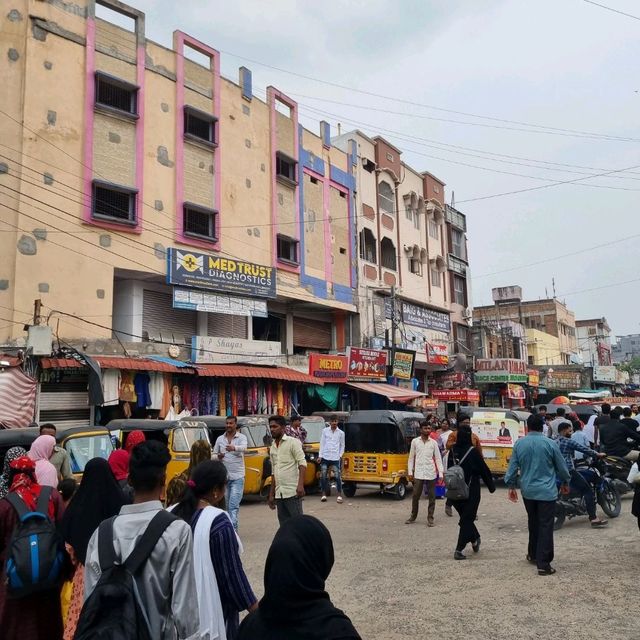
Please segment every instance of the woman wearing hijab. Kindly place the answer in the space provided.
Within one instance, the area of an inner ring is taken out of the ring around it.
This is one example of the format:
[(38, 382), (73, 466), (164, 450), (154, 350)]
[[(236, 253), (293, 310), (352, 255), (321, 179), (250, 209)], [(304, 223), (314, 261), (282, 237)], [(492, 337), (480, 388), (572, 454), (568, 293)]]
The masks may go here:
[(42, 435), (37, 438), (33, 442), (28, 453), (28, 457), (35, 462), (35, 469), (36, 479), (39, 485), (57, 488), (58, 482), (58, 474), (53, 464), (48, 460), (53, 453), (56, 442), (55, 438), (50, 435)]
[(219, 638), (223, 640), (236, 640), (239, 626), (239, 612), (244, 610), (253, 611), (257, 606), (257, 600), (250, 586), (241, 562), (242, 545), (233, 527), (228, 513), (218, 507), (224, 500), (227, 478), (227, 469), (221, 461), (206, 460), (195, 467), (187, 484), (184, 496), (172, 511), (191, 525), (193, 532), (193, 549), (200, 620), (200, 634), (202, 638)]
[(333, 605), (324, 586), (334, 563), (334, 553), (330, 533), (318, 519), (308, 515), (302, 515), (287, 520), (276, 533), (267, 556), (264, 578), (265, 593), (257, 610), (246, 617), (241, 624), (238, 640), (280, 640), (284, 638), (288, 640), (360, 640), (360, 636), (347, 616)]
[[(16, 600), (8, 599), (5, 569), (10, 542), (18, 522), (17, 512), (7, 498), (0, 500), (0, 637), (4, 640), (61, 640), (63, 632), (60, 603), (60, 587), (26, 596)], [(36, 480), (35, 462), (25, 455), (10, 462), (9, 493), (17, 494), (30, 510), (35, 510), (41, 487)], [(53, 489), (49, 500), (48, 515), (56, 523), (62, 515), (63, 508), (61, 499), (57, 491)]]
[(469, 497), (465, 500), (453, 500), (452, 504), (460, 516), (458, 541), (454, 553), (454, 559), (459, 560), (467, 559), (463, 552), (467, 544), (471, 543), (473, 552), (477, 553), (480, 548), (481, 538), (475, 522), (481, 498), (480, 481), (481, 477), (491, 494), (495, 492), (495, 485), (491, 473), (482, 456), (473, 443), (469, 416), (465, 414), (459, 414), (457, 419), (458, 425), (456, 442), (451, 449), (449, 460), (449, 466), (459, 463), (464, 472), (465, 481), (469, 486)]
[(137, 445), (145, 441), (146, 437), (143, 431), (139, 430), (132, 430), (128, 435), (125, 442), (124, 447), (127, 453), (131, 454), (132, 449)]
[(191, 476), (195, 468), (202, 462), (211, 460), (211, 446), (206, 440), (197, 440), (191, 447), (189, 465), (185, 471), (175, 476), (170, 481), (167, 486), (166, 497), (166, 506), (169, 507), (181, 501), (187, 486), (187, 482)]
[(71, 600), (69, 610), (64, 628), (64, 640), (73, 640), (84, 597), (84, 567), (89, 540), (102, 521), (118, 514), (125, 501), (123, 493), (111, 470), (107, 461), (102, 458), (92, 458), (86, 465), (80, 486), (64, 514), (62, 521), (61, 531), (69, 554), (75, 567)]
[(108, 461), (109, 466), (124, 495), (126, 502), (130, 504), (133, 500), (133, 491), (128, 482), (129, 466), (129, 461), (130, 455), (125, 449), (115, 449), (110, 455)]
[(0, 476), (0, 499), (5, 497), (9, 491), (10, 485), (10, 463), (19, 458), (27, 455), (27, 451), (21, 447), (12, 447), (6, 452), (3, 465), (3, 470)]

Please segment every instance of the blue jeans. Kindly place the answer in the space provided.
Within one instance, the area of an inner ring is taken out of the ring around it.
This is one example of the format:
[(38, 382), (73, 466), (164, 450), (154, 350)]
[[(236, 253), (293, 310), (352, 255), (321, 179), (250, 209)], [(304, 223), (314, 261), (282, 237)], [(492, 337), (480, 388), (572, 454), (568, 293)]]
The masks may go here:
[(233, 480), (228, 480), (228, 482), (225, 495), (226, 507), (231, 519), (233, 526), (236, 531), (238, 530), (238, 512), (243, 495), (244, 485), (244, 477)]
[(326, 460), (322, 459), (321, 466), (321, 482), (322, 494), (326, 496), (329, 492), (328, 469), (330, 467), (334, 467), (334, 475), (338, 494), (342, 494), (341, 464), (339, 460), (337, 461)]

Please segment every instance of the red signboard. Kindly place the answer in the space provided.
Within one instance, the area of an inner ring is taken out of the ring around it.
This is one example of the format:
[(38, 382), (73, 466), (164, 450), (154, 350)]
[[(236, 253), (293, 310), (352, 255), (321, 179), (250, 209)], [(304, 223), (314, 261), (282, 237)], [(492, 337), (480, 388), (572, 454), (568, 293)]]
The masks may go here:
[(349, 363), (348, 376), (348, 380), (353, 381), (386, 381), (387, 352), (378, 350), (349, 347), (348, 352)]
[(309, 355), (309, 375), (329, 381), (340, 382), (346, 382), (348, 369), (348, 358), (345, 356), (313, 353)]
[(431, 393), (432, 397), (441, 401), (450, 402), (462, 402), (479, 403), (480, 399), (480, 393), (478, 390), (470, 389), (444, 389), (440, 390), (432, 390)]
[(449, 361), (448, 344), (444, 343), (430, 342), (426, 342), (426, 348), (427, 364), (448, 365)]

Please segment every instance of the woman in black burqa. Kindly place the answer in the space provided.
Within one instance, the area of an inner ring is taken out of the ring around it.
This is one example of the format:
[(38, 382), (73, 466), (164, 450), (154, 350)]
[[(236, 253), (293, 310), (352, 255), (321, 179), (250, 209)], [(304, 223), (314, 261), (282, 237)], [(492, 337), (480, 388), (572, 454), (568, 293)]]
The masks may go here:
[(469, 499), (452, 501), (453, 506), (460, 516), (459, 525), (459, 534), (454, 556), (455, 560), (463, 560), (467, 557), (462, 553), (467, 544), (471, 543), (474, 553), (479, 552), (481, 540), (480, 534), (475, 524), (481, 497), (480, 478), (482, 478), (490, 493), (495, 492), (495, 485), (491, 473), (482, 456), (472, 444), (472, 434), (469, 415), (463, 414), (458, 414), (458, 422), (457, 439), (449, 457), (449, 466), (461, 461), (460, 465), (464, 471), (465, 480), (469, 487)]
[(317, 519), (306, 514), (289, 519), (283, 524), (276, 534), (267, 556), (264, 579), (265, 594), (259, 604), (258, 610), (248, 615), (241, 623), (238, 640), (281, 640), (285, 638), (289, 640), (360, 640), (360, 636), (347, 616), (333, 605), (324, 586), (334, 563), (334, 550), (329, 530)]

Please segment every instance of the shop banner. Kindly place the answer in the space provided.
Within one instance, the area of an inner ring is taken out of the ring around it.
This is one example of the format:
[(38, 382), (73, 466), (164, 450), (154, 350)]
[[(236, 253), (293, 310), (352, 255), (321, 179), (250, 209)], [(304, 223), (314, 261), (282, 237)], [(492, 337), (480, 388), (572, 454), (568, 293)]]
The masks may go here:
[(349, 347), (348, 351), (349, 364), (348, 381), (386, 381), (387, 351)]
[(477, 404), (480, 402), (480, 393), (478, 390), (470, 389), (443, 389), (439, 390), (432, 390), (431, 393), (432, 397), (440, 401), (449, 402), (467, 402)]
[(436, 372), (434, 374), (434, 382), (439, 388), (448, 389), (459, 389), (471, 387), (473, 386), (472, 381), (472, 377), (470, 374), (463, 372)]
[(616, 382), (616, 371), (617, 371), (615, 366), (593, 366), (593, 379), (595, 382), (599, 382), (615, 384)]
[(476, 383), (528, 383), (527, 366), (525, 360), (511, 359), (478, 359), (476, 362), (476, 370), (475, 377)]
[(523, 400), (526, 398), (525, 390), (520, 385), (516, 384), (507, 384), (507, 392), (508, 398), (512, 399)]
[(393, 353), (392, 371), (391, 375), (401, 380), (411, 380), (413, 376), (413, 371), (416, 353), (416, 351), (395, 349)]
[(528, 385), (532, 387), (539, 387), (540, 378), (538, 370), (530, 369), (527, 371), (528, 379)]
[(450, 319), (448, 314), (422, 307), (406, 302), (402, 302), (402, 318), (404, 323), (411, 325), (445, 333), (450, 333)]
[[(474, 414), (471, 420), (471, 426), (472, 430), (478, 437), (482, 446), (495, 447), (512, 447), (516, 440), (525, 437), (525, 426), (524, 422), (517, 422), (514, 420), (504, 418), (504, 413), (500, 414), (496, 412), (493, 414), (488, 413), (482, 414)], [(485, 458), (490, 457), (496, 457), (489, 451), (484, 451)]]
[(448, 343), (427, 342), (425, 346), (427, 359), (427, 364), (444, 365), (449, 365), (449, 348)]
[(167, 282), (171, 284), (258, 297), (269, 298), (276, 298), (276, 277), (273, 267), (218, 256), (214, 256), (192, 251), (181, 251), (170, 247), (167, 252), (168, 267), (167, 276)]
[(562, 391), (576, 391), (581, 388), (581, 374), (577, 371), (564, 371), (552, 370), (545, 373), (544, 386), (550, 389)]
[(239, 316), (246, 316), (267, 318), (267, 301), (249, 299), (223, 295), (218, 295), (199, 290), (189, 289), (173, 288), (173, 308)]
[(205, 336), (193, 336), (191, 361), (199, 364), (240, 363), (271, 366), (281, 364), (282, 358), (280, 342)]
[(422, 409), (434, 411), (438, 409), (438, 400), (434, 398), (423, 398), (419, 401)]
[(323, 380), (334, 382), (346, 382), (348, 369), (348, 359), (346, 356), (321, 354), (312, 352), (309, 356), (309, 374), (315, 377), (325, 379)]

